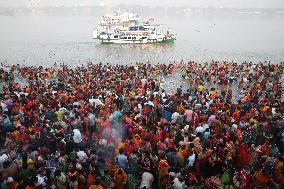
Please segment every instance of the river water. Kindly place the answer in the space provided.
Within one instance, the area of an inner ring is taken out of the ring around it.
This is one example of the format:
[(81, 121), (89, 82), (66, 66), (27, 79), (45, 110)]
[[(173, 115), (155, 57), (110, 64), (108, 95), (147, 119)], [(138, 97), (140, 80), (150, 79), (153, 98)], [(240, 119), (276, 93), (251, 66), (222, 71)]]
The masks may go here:
[(92, 30), (95, 26), (98, 19), (102, 14), (101, 13), (88, 15), (53, 15), (47, 14), (42, 11), (34, 11), (28, 14), (20, 13), (10, 16), (0, 16), (0, 62), (5, 62), (9, 64), (40, 65), (49, 66), (54, 64), (55, 62), (69, 64), (70, 66), (84, 64), (88, 61), (108, 63), (128, 64), (138, 62), (144, 62), (148, 60), (153, 63), (168, 63), (175, 60), (193, 60), (200, 62), (215, 60), (223, 60), (239, 62), (246, 61), (251, 61), (255, 62), (264, 61), (270, 61), (277, 63), (284, 61), (284, 20), (282, 17), (246, 16), (237, 17), (233, 16), (229, 17), (221, 16), (183, 16), (157, 15), (153, 14), (157, 22), (166, 24), (175, 32), (179, 34), (176, 42), (167, 44), (144, 44), (136, 45), (102, 44), (92, 39)]

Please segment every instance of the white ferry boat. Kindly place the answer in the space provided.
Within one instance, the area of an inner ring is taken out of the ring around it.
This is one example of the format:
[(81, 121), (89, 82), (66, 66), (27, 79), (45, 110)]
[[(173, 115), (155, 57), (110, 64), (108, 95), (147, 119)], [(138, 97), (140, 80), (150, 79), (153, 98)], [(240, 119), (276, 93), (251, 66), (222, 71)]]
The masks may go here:
[(93, 30), (93, 38), (99, 40), (103, 43), (117, 43), (121, 44), (126, 43), (130, 43), (134, 44), (136, 43), (141, 44), (148, 43), (169, 42), (173, 42), (176, 40), (177, 34), (171, 34), (168, 29), (161, 25), (157, 24), (153, 24), (153, 19), (143, 20), (138, 14), (129, 12), (119, 13), (115, 12), (114, 14), (110, 15), (106, 15), (101, 18), (98, 23), (99, 27)]

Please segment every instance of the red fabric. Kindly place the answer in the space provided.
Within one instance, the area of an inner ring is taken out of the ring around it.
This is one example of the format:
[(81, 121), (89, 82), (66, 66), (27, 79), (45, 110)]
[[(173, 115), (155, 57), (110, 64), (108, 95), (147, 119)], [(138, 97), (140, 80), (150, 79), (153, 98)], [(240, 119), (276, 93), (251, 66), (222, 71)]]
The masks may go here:
[(163, 135), (164, 138), (170, 138), (170, 136), (169, 132), (164, 132)]
[(45, 147), (43, 147), (39, 149), (40, 154), (48, 154), (49, 152), (49, 150)]
[(29, 186), (29, 185), (24, 188), (26, 189), (35, 189), (35, 187), (31, 186)]
[(167, 162), (165, 161), (160, 161), (159, 166), (160, 167), (168, 167), (169, 166)]
[(237, 156), (236, 163), (239, 165), (248, 165), (249, 161), (250, 163), (250, 158), (251, 158), (247, 148), (244, 144), (242, 144), (237, 151)]
[(240, 173), (240, 180), (241, 182), (240, 189), (248, 189), (250, 185), (251, 181), (250, 176), (245, 170), (241, 170)]
[(33, 101), (29, 101), (27, 104), (27, 109), (30, 109), (32, 107), (33, 103)]
[(135, 150), (135, 146), (133, 145), (127, 144), (129, 145), (125, 145), (124, 151), (126, 155), (130, 154)]
[(143, 109), (143, 113), (147, 115), (150, 113), (150, 107), (149, 106), (145, 106)]
[(132, 125), (133, 124), (132, 119), (127, 117), (125, 121), (128, 125)]
[(166, 150), (167, 148), (166, 144), (162, 143), (161, 142), (158, 146), (158, 149), (161, 150)]
[(163, 137), (159, 134), (156, 134), (158, 135), (154, 135), (156, 136), (154, 137), (156, 142), (159, 142), (162, 138)]
[(89, 174), (87, 178), (87, 188), (89, 188), (93, 183), (94, 185), (94, 180), (95, 180), (93, 175), (91, 174)]
[(57, 102), (53, 97), (50, 101), (50, 104), (53, 108), (57, 106), (58, 103)]
[(18, 182), (14, 182), (10, 184), (8, 188), (9, 189), (16, 189), (18, 187), (19, 183)]

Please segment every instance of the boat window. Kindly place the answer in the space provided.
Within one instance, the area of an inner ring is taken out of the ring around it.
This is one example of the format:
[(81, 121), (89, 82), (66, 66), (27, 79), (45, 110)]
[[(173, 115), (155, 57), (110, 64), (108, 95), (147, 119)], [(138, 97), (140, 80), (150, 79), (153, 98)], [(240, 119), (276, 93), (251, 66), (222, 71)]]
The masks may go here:
[(128, 37), (128, 39), (131, 39), (131, 37)]
[(132, 37), (132, 39), (136, 39), (136, 37)]
[(115, 39), (119, 38), (117, 37), (119, 36), (114, 36)]

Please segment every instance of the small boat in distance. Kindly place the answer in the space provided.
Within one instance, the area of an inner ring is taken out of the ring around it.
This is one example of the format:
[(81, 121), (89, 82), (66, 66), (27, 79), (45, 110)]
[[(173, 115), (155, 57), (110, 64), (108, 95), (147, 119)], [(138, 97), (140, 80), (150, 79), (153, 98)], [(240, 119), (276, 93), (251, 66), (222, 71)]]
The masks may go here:
[(97, 39), (104, 43), (113, 43), (122, 44), (126, 43), (135, 44), (156, 43), (173, 42), (176, 40), (177, 34), (170, 33), (169, 29), (162, 25), (158, 24), (154, 24), (154, 19), (148, 19), (150, 20), (142, 19), (138, 14), (130, 12), (125, 12), (121, 13), (119, 12), (115, 12), (110, 15), (104, 15), (98, 22), (98, 28), (93, 29), (93, 39)]

